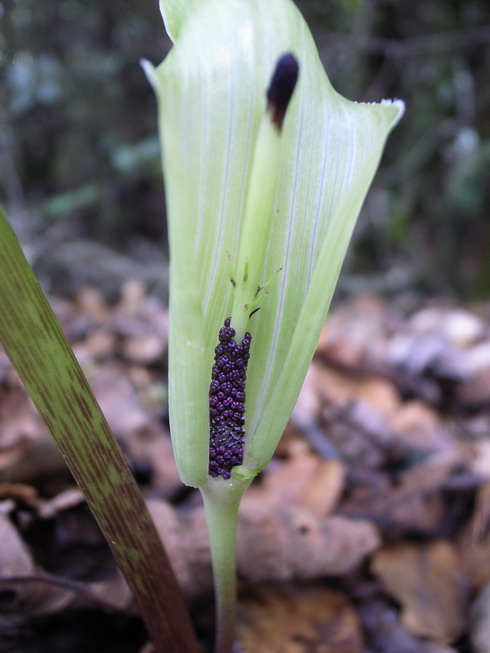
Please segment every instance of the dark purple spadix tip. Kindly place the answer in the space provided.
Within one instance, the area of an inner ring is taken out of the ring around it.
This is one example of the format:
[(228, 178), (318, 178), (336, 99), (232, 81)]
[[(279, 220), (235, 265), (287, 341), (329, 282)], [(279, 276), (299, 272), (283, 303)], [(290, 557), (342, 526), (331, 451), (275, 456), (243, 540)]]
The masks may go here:
[(246, 377), (251, 339), (250, 333), (245, 333), (240, 345), (234, 340), (235, 331), (231, 326), (231, 318), (227, 318), (219, 332), (219, 343), (215, 349), (215, 356), (209, 393), (210, 417), (210, 440), (209, 475), (213, 477), (222, 476), (225, 480), (230, 478), (232, 468), (243, 463), (245, 436), (245, 393)]
[(299, 72), (299, 66), (297, 60), (291, 53), (287, 53), (280, 58), (277, 64), (267, 91), (267, 107), (270, 112), (272, 121), (278, 131), (281, 131), (286, 112), (296, 84)]

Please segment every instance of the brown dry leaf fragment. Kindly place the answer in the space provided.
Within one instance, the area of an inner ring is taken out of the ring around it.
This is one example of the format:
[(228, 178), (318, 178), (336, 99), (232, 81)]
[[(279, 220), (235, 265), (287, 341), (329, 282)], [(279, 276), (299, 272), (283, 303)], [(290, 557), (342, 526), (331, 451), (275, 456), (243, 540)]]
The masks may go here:
[(245, 653), (332, 653), (365, 653), (360, 625), (356, 613), (343, 594), (324, 587), (267, 587), (251, 588), (245, 598), (239, 602), (237, 638), (239, 650)]
[(22, 483), (34, 483), (42, 478), (65, 473), (69, 478), (69, 473), (64, 459), (53, 438), (46, 433), (40, 438), (20, 445), (11, 450), (0, 455), (0, 481)]
[(472, 592), (480, 592), (490, 581), (490, 481), (488, 481), (477, 490), (473, 516), (469, 524), (467, 524), (459, 541), (459, 549), (465, 574)]
[[(54, 613), (66, 608), (70, 600), (70, 593), (57, 587), (51, 588), (28, 582), (22, 579), (33, 577), (35, 573), (35, 567), (31, 556), (16, 530), (8, 519), (0, 514), (0, 541), (1, 545), (0, 566), (0, 590), (4, 614), (2, 618), (2, 627), (5, 631), (14, 626), (33, 613), (37, 615)], [(21, 577), (22, 581), (9, 581), (10, 577), (14, 579)]]
[(115, 569), (115, 563), (109, 548), (85, 502), (75, 493), (68, 492), (57, 503), (48, 502), (47, 509), (36, 516), (31, 514), (22, 519), (22, 533), (35, 557), (36, 563), (48, 573), (64, 577), (86, 581), (95, 581), (112, 576)]
[(382, 601), (374, 600), (360, 606), (360, 615), (369, 649), (379, 653), (456, 653), (455, 649), (417, 638), (406, 630), (400, 622), (399, 617), (395, 610)]
[(470, 636), (474, 649), (474, 653), (490, 653), (490, 583), (481, 592), (471, 608), (471, 617)]
[(399, 490), (400, 498), (405, 497), (407, 501), (414, 496), (421, 495), (426, 499), (433, 493), (439, 493), (443, 490), (455, 467), (455, 463), (461, 461), (453, 457), (452, 453), (430, 455), (418, 464), (407, 469), (402, 475), (399, 481)]
[(473, 314), (465, 310), (451, 307), (429, 306), (418, 311), (412, 315), (409, 321), (409, 327), (412, 332), (419, 334), (438, 333), (443, 335), (453, 344), (460, 347), (466, 347), (483, 336), (484, 332), (484, 322), (479, 318)]
[(134, 363), (148, 365), (154, 363), (162, 358), (164, 353), (165, 344), (161, 336), (154, 333), (150, 333), (145, 335), (129, 337), (122, 345), (122, 355), (128, 360)]
[(28, 575), (33, 573), (34, 569), (34, 564), (30, 554), (20, 536), (8, 518), (0, 514), (0, 541), (1, 545), (0, 566), (0, 578), (22, 575)]
[(438, 532), (443, 521), (445, 513), (445, 506), (443, 493), (446, 480), (450, 477), (454, 464), (452, 457), (438, 456), (436, 455), (428, 458), (414, 467), (408, 469), (398, 477), (396, 485), (385, 474), (379, 473), (370, 476), (362, 473), (353, 478), (354, 484), (348, 496), (342, 502), (339, 509), (343, 514), (371, 519), (390, 532), (408, 531), (426, 534), (433, 534)]
[(291, 457), (281, 464), (263, 472), (261, 485), (252, 486), (248, 492), (248, 497), (259, 497), (266, 491), (269, 505), (284, 506), (300, 505), (309, 510), (317, 516), (326, 516), (334, 510), (344, 489), (346, 472), (342, 463), (337, 460), (327, 460), (311, 453), (304, 442), (298, 441), (291, 444), (289, 451)]
[[(376, 530), (369, 522), (355, 521), (340, 517), (318, 518), (308, 511), (300, 508), (272, 509), (262, 500), (252, 500), (245, 497), (239, 514), (237, 544), (238, 571), (243, 578), (254, 581), (271, 580), (296, 580), (321, 578), (326, 575), (340, 575), (348, 572), (380, 546), (380, 541)], [(183, 591), (188, 596), (196, 597), (212, 590), (212, 579), (208, 539), (203, 506), (184, 512), (176, 512), (168, 503), (151, 499), (147, 504)]]
[(35, 507), (39, 504), (38, 493), (36, 488), (31, 485), (19, 483), (0, 483), (0, 501), (7, 499), (13, 499), (18, 502)]
[(391, 340), (388, 356), (389, 363), (410, 376), (432, 375), (437, 378), (456, 381), (464, 380), (468, 374), (468, 370), (463, 355), (446, 337), (439, 333), (433, 333), (416, 336), (399, 333)]
[(133, 433), (127, 444), (127, 448), (132, 460), (141, 465), (147, 466), (151, 471), (151, 486), (153, 491), (157, 491), (162, 498), (168, 498), (181, 490), (182, 486), (173, 454), (170, 437), (164, 427), (156, 423), (149, 423), (146, 427)]
[(321, 398), (317, 386), (317, 377), (312, 363), (308, 370), (293, 411), (293, 419), (298, 426), (302, 426), (303, 423), (308, 424), (320, 415), (322, 404)]
[(376, 554), (372, 563), (372, 570), (390, 595), (402, 605), (402, 621), (406, 628), (413, 634), (431, 639), (441, 644), (448, 644), (455, 641), (464, 631), (466, 611), (466, 590), (456, 549), (446, 542), (441, 540), (426, 545), (404, 544), (387, 546)]
[[(138, 614), (133, 597), (125, 581), (119, 572), (113, 577), (97, 583), (87, 583), (41, 572), (42, 573), (18, 575), (10, 581), (0, 578), (0, 591), (8, 589), (15, 593), (8, 606), (13, 625), (24, 619), (27, 623), (31, 617), (39, 618), (57, 614), (68, 609), (73, 610), (77, 609), (96, 608), (133, 615)], [(3, 618), (4, 623), (9, 621)]]
[[(2, 603), (7, 608), (13, 624), (27, 620), (32, 616), (48, 616), (69, 608), (101, 607), (105, 609), (128, 611), (134, 613), (132, 596), (122, 576), (118, 573), (100, 582), (86, 583), (59, 576), (48, 574), (36, 568), (29, 552), (9, 520), (0, 514), (0, 540), (1, 544), (0, 567), (0, 593), (5, 597), (9, 597), (8, 604)], [(51, 518), (67, 509), (82, 503), (83, 499), (78, 490), (69, 490), (47, 502), (41, 507), (40, 514), (41, 518)], [(73, 551), (73, 542), (67, 541), (56, 548), (51, 548), (51, 552), (63, 559), (67, 551)], [(46, 532), (47, 547), (52, 545), (50, 535)], [(70, 536), (69, 529), (61, 534), (61, 538)], [(76, 547), (83, 538), (75, 535)], [(9, 625), (9, 619), (4, 617), (2, 621), (3, 625)], [(92, 546), (91, 552), (95, 559), (97, 553)]]
[(475, 374), (481, 372), (481, 371), (490, 369), (490, 339), (486, 339), (472, 347), (465, 352), (465, 361), (468, 367), (470, 374)]
[(239, 512), (237, 549), (238, 567), (240, 574), (248, 579), (256, 581), (268, 579), (281, 580), (318, 578), (327, 575), (339, 575), (347, 573), (357, 566), (364, 558), (374, 552), (380, 545), (379, 535), (373, 525), (366, 521), (356, 520), (336, 516), (324, 518), (319, 518), (302, 507), (271, 507), (266, 500), (245, 496)]
[(28, 623), (31, 617), (37, 618), (57, 614), (69, 608), (73, 603), (73, 592), (58, 584), (49, 582), (41, 575), (22, 574), (10, 582), (1, 580), (0, 588), (3, 592), (12, 591), (13, 595), (8, 607), (11, 617), (12, 625), (18, 625), (24, 621)]
[[(317, 516), (325, 516), (331, 514), (337, 505), (344, 489), (346, 472), (344, 466), (337, 460), (327, 460), (315, 458), (316, 465), (311, 469), (308, 482), (298, 496), (297, 503), (303, 506)], [(308, 471), (306, 468), (305, 472), (307, 475)]]
[(82, 365), (86, 365), (95, 361), (106, 359), (114, 355), (115, 347), (115, 336), (105, 328), (96, 328), (90, 332), (84, 340), (73, 345), (73, 350), (78, 361)]
[(419, 400), (407, 401), (390, 415), (388, 420), (391, 427), (398, 437), (408, 445), (417, 449), (431, 453), (441, 453), (445, 455), (452, 454), (456, 460), (464, 456), (464, 448), (459, 440), (443, 426), (440, 414)]
[(490, 535), (490, 480), (489, 480), (479, 488), (476, 499), (474, 514), (472, 522), (472, 528), (475, 538), (481, 540)]
[(7, 499), (5, 500), (1, 500), (0, 503), (0, 515), (5, 516), (5, 517), (9, 515), (15, 510), (16, 506), (15, 502), (11, 499)]
[(41, 519), (52, 519), (60, 512), (70, 509), (84, 503), (85, 499), (79, 489), (75, 488), (70, 488), (62, 492), (61, 492), (51, 499), (44, 502), (39, 508), (38, 515)]
[(387, 320), (391, 318), (388, 312), (386, 304), (379, 298), (371, 295), (358, 295), (353, 299), (347, 302), (330, 314), (322, 331), (317, 350), (318, 354), (335, 360), (347, 367), (360, 367), (367, 353), (370, 358), (383, 358), (385, 351), (385, 342), (387, 330)]
[[(287, 424), (275, 452), (274, 457), (276, 459), (287, 459), (290, 455), (291, 447), (295, 447), (298, 442), (304, 444), (305, 438), (305, 432), (301, 426), (301, 430), (291, 419)], [(319, 437), (325, 440), (325, 436), (322, 430)]]
[[(418, 648), (414, 650), (414, 653), (459, 653), (460, 649), (455, 648), (439, 644), (434, 642), (428, 641), (424, 641)], [(399, 653), (398, 651), (395, 653)]]
[(1, 449), (5, 449), (13, 447), (26, 441), (34, 439), (45, 432), (45, 428), (40, 417), (37, 414), (25, 390), (16, 376), (12, 373), (9, 381), (0, 387), (0, 445)]
[(148, 500), (147, 506), (162, 540), (171, 563), (180, 585), (185, 595), (189, 597), (196, 597), (210, 592), (212, 588), (212, 576), (208, 537), (204, 511), (202, 506), (186, 512), (178, 512), (166, 502), (157, 500)]
[(322, 414), (326, 432), (334, 447), (351, 466), (366, 469), (380, 468), (403, 459), (406, 448), (395, 435), (377, 409), (367, 402), (355, 400), (343, 406), (326, 406)]
[(140, 311), (145, 299), (146, 291), (145, 285), (139, 279), (128, 279), (123, 284), (120, 291), (120, 300), (117, 308), (119, 312), (131, 317), (136, 317)]
[(93, 286), (86, 286), (78, 292), (75, 303), (78, 313), (84, 316), (84, 318), (90, 318), (94, 323), (103, 324), (110, 318), (110, 311), (105, 299), (104, 295), (100, 289)]
[(110, 578), (99, 582), (87, 583), (86, 588), (87, 594), (79, 596), (79, 603), (85, 604), (90, 600), (90, 596), (98, 600), (108, 608), (136, 614), (138, 613), (132, 594), (124, 578), (120, 572), (116, 569), (116, 574)]
[(168, 310), (156, 296), (148, 296), (143, 285), (135, 280), (129, 280), (123, 287), (121, 293), (121, 301), (116, 307), (111, 317), (111, 323), (114, 330), (119, 335), (128, 337), (132, 336), (139, 337), (157, 334), (165, 349), (168, 341)]
[(355, 400), (366, 402), (376, 409), (382, 417), (389, 416), (400, 404), (400, 396), (393, 383), (379, 377), (370, 375), (361, 377), (335, 370), (328, 366), (312, 361), (311, 382), (315, 383), (317, 391), (322, 402), (329, 404), (337, 404), (344, 405)]
[(490, 583), (490, 532), (481, 538), (475, 538), (474, 534), (467, 529), (458, 542), (465, 576), (469, 586), (474, 591), (479, 591), (486, 583)]
[(103, 367), (88, 371), (88, 376), (91, 386), (104, 414), (112, 429), (117, 435), (123, 438), (128, 437), (134, 431), (145, 427), (149, 421), (149, 417), (141, 402), (135, 389), (127, 377), (127, 372), (119, 366), (114, 364), (108, 364)]
[(482, 439), (474, 443), (473, 448), (474, 452), (473, 471), (478, 474), (486, 478), (490, 478), (490, 440), (487, 435), (490, 431), (490, 415), (488, 421), (488, 428), (483, 435), (485, 439)]
[(461, 407), (474, 410), (483, 410), (488, 413), (490, 402), (490, 365), (475, 373), (462, 384), (460, 386), (456, 395), (456, 400)]

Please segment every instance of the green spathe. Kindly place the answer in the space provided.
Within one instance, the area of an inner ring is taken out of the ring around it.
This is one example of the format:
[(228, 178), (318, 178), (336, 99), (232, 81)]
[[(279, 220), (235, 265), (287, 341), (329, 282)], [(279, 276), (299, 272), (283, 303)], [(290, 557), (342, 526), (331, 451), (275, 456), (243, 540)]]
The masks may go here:
[(333, 90), (321, 64), (309, 30), (295, 6), (288, 0), (169, 0), (162, 3), (162, 13), (174, 46), (163, 63), (156, 69), (144, 64), (158, 96), (171, 251), (169, 379), (170, 416), (173, 445), (182, 481), (197, 487), (207, 482), (209, 422), (208, 389), (218, 331), (226, 317), (232, 317), (236, 290), (231, 281), (240, 256), (245, 216), (257, 137), (265, 109), (265, 93), (277, 60), (286, 52), (292, 52), (300, 64), (299, 80), (284, 122), (279, 149), (279, 165), (271, 165), (263, 184), (273, 189), (273, 208), (267, 235), (259, 228), (261, 216), (257, 215), (257, 237), (266, 238), (265, 255), (249, 261), (262, 286), (256, 312), (245, 326), (253, 335), (247, 381), (246, 410), (247, 437), (244, 464), (237, 471), (240, 479), (247, 479), (268, 464), (293, 408), (312, 357), (360, 208), (378, 165), (387, 135), (403, 113), (401, 101), (364, 104), (348, 101)]

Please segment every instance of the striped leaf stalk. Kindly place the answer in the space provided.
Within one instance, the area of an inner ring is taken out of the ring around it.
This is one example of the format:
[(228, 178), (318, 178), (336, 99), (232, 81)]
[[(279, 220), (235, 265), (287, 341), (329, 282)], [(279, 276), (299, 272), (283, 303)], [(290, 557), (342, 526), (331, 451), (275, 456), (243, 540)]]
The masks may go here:
[(188, 651), (192, 653), (197, 650), (191, 624), (182, 595), (159, 537), (134, 478), (64, 334), (4, 214), (0, 210), (0, 341), (35, 405), (60, 449), (118, 563), (134, 595), (157, 653)]

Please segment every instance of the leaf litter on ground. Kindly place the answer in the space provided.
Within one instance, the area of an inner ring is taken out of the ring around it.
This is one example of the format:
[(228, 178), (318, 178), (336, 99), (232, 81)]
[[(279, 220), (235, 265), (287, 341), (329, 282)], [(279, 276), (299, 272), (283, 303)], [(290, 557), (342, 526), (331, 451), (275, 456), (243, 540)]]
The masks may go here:
[[(372, 296), (361, 296), (337, 307), (327, 321), (297, 405), (271, 465), (255, 481), (241, 505), (237, 541), (240, 600), (237, 642), (242, 651), (344, 651), (348, 653), (439, 653), (488, 651), (490, 570), (490, 334), (487, 304), (468, 309), (435, 300), (407, 310)], [(86, 506), (62, 460), (4, 355), (0, 355), (0, 649), (17, 653), (46, 649), (45, 633), (50, 631), (49, 650), (66, 650), (49, 629), (49, 623), (66, 639), (65, 621), (70, 624), (70, 651), (112, 649), (94, 630), (87, 644), (87, 616), (105, 619), (116, 651), (139, 651), (146, 641), (132, 599)], [(172, 454), (167, 422), (166, 393), (167, 308), (137, 281), (128, 281), (116, 305), (109, 305), (99, 291), (86, 287), (72, 300), (53, 298), (52, 303), (137, 478), (190, 605), (205, 651), (212, 636), (212, 580), (204, 516), (198, 493), (181, 486)], [(80, 615), (78, 637), (73, 615)]]

